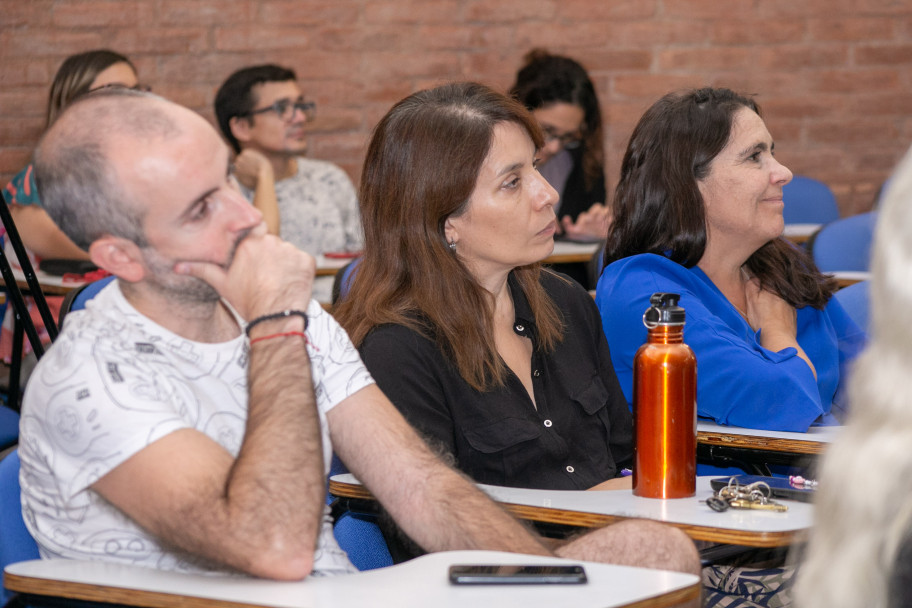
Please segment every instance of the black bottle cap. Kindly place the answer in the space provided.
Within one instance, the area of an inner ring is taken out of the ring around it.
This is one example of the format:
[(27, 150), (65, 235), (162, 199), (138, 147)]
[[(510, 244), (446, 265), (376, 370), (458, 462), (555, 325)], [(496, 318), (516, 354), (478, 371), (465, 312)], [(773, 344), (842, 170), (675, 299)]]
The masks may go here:
[(647, 328), (651, 328), (660, 325), (668, 326), (685, 325), (685, 309), (677, 305), (681, 295), (674, 293), (670, 293), (656, 292), (650, 298), (650, 308), (643, 314), (643, 323)]

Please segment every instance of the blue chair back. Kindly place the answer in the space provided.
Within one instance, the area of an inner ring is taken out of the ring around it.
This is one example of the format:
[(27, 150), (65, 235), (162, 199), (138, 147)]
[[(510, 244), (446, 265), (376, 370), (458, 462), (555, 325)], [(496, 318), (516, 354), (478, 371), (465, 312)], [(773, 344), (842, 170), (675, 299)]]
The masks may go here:
[[(393, 565), (393, 560), (386, 542), (374, 516), (358, 514), (350, 512), (345, 512), (336, 519), (334, 526), (334, 535), (341, 548), (346, 551), (350, 560), (359, 571), (370, 570)], [(330, 476), (347, 473), (347, 468), (334, 453), (330, 470)], [(332, 500), (327, 494), (327, 502)]]
[(825, 224), (839, 219), (839, 211), (834, 194), (826, 184), (816, 179), (796, 175), (790, 182), (783, 187), (784, 213), (785, 224)]
[(869, 281), (862, 281), (845, 287), (835, 292), (834, 297), (842, 306), (855, 323), (861, 328), (867, 331), (869, 330)]
[(334, 305), (347, 296), (352, 281), (363, 258), (359, 256), (341, 268), (337, 272), (334, 281), (332, 292), (332, 304)]
[(868, 271), (870, 267), (870, 254), (877, 217), (877, 212), (869, 212), (834, 221), (821, 229), (811, 243), (811, 253), (819, 269), (824, 272), (853, 271)]
[[(20, 460), (16, 449), (0, 460), (0, 571), (8, 565), (17, 562), (40, 558), (37, 544), (28, 532), (22, 517), (19, 477)], [(0, 606), (4, 606), (13, 594), (4, 589), (0, 589)]]
[(59, 316), (59, 325), (62, 329), (65, 318), (68, 313), (74, 311), (84, 309), (87, 301), (93, 298), (105, 287), (117, 278), (113, 276), (109, 276), (89, 283), (69, 292), (62, 303)]
[(0, 403), (0, 452), (14, 445), (18, 442), (19, 430), (19, 414), (11, 408)]

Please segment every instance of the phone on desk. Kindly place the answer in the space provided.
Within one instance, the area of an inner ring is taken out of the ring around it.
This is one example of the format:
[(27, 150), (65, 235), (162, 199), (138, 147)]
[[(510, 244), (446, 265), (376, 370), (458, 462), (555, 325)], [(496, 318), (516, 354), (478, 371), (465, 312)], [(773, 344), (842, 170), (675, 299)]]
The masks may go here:
[(717, 478), (710, 480), (710, 484), (713, 490), (718, 490), (725, 487), (729, 484), (730, 479), (734, 479), (739, 484), (743, 486), (752, 484), (759, 481), (766, 483), (769, 487), (772, 498), (779, 498), (797, 500), (806, 502), (810, 502), (813, 498), (815, 491), (814, 487), (797, 486), (792, 484), (788, 478), (751, 475), (744, 474)]
[(580, 565), (495, 565), (473, 564), (456, 564), (449, 567), (449, 579), (452, 584), (582, 584), (588, 582), (584, 568)]

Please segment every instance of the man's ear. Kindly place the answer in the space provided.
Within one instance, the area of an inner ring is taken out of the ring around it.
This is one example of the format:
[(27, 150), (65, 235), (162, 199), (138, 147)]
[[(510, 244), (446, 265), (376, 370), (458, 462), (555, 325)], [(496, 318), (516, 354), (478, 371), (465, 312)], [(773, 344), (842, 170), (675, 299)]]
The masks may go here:
[(111, 236), (104, 236), (93, 242), (89, 248), (89, 254), (92, 261), (95, 265), (128, 282), (137, 282), (143, 279), (146, 273), (146, 269), (140, 249), (135, 243), (124, 238)]
[(229, 121), (229, 128), (234, 137), (240, 142), (246, 142), (250, 141), (251, 137), (250, 131), (252, 126), (250, 120), (245, 117), (232, 117)]

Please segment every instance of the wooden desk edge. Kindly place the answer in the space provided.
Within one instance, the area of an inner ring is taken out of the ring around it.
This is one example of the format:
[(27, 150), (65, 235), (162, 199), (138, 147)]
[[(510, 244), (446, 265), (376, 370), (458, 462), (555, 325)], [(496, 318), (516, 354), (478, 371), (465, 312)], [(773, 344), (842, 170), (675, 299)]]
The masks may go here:
[(567, 253), (563, 254), (556, 254), (549, 256), (542, 261), (543, 264), (560, 264), (583, 263), (588, 263), (593, 257), (594, 253), (587, 254), (583, 253)]
[(690, 586), (674, 591), (666, 593), (658, 597), (648, 598), (628, 604), (624, 604), (622, 608), (669, 608), (683, 604), (700, 598), (702, 582), (697, 582)]
[(824, 442), (807, 441), (746, 435), (740, 435), (706, 431), (698, 431), (697, 442), (701, 444), (738, 448), (744, 448), (801, 454), (822, 454), (828, 444)]
[[(763, 548), (786, 546), (803, 540), (805, 534), (804, 530), (775, 532), (756, 532), (717, 528), (670, 522), (660, 522), (680, 529), (693, 539), (698, 540)], [(531, 521), (589, 528), (601, 527), (629, 519), (629, 517), (585, 512), (570, 512), (558, 509), (499, 502), (505, 509), (518, 518)], [(330, 480), (329, 491), (333, 496), (345, 498), (367, 500), (376, 500), (364, 486), (343, 483)]]
[(258, 604), (240, 603), (195, 596), (191, 596), (126, 588), (99, 586), (92, 584), (22, 576), (4, 572), (4, 586), (8, 589), (19, 593), (76, 600), (91, 601), (156, 608), (186, 608), (190, 606), (206, 608), (248, 608), (262, 606)]

